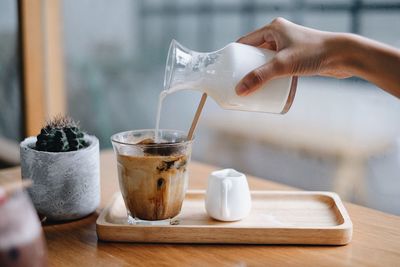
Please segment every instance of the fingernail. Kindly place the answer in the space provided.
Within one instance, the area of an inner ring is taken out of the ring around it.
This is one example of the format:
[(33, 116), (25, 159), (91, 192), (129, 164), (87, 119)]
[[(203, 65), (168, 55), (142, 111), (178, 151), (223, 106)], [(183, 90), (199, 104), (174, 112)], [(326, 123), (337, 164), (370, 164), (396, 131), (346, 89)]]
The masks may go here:
[(246, 95), (246, 93), (247, 93), (249, 89), (246, 85), (245, 83), (241, 83), (236, 86), (236, 91), (237, 95), (242, 96)]

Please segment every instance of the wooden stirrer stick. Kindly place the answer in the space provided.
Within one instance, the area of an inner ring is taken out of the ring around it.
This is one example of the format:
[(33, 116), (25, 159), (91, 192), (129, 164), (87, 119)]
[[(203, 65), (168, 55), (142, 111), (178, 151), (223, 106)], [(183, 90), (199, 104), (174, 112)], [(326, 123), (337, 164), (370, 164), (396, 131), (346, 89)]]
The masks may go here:
[(187, 140), (192, 140), (194, 132), (198, 122), (200, 115), (205, 103), (207, 98), (207, 94), (205, 93), (203, 93), (203, 94), (200, 101), (194, 117), (189, 131), (188, 133)]

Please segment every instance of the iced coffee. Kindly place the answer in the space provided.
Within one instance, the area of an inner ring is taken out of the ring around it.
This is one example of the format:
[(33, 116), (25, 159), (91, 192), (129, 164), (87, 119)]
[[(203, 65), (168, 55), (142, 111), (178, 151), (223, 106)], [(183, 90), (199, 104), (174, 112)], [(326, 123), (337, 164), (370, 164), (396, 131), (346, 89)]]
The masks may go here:
[(186, 141), (186, 136), (183, 132), (168, 130), (160, 130), (159, 134), (158, 143), (153, 130), (143, 130), (119, 133), (112, 137), (113, 146), (117, 156), (119, 183), (120, 188), (127, 210), (129, 218), (129, 222), (166, 220), (173, 218), (179, 214), (185, 195), (188, 184), (188, 164), (190, 160), (191, 148), (191, 141)]

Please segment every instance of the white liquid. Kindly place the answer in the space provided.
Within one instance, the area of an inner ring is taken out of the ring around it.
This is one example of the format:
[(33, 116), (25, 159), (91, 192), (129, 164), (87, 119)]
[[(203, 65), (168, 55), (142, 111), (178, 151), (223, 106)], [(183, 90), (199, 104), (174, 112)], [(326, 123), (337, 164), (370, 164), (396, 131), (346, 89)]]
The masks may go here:
[(162, 103), (167, 95), (168, 94), (167, 90), (164, 90), (160, 93), (159, 98), (157, 112), (156, 117), (155, 134), (155, 143), (159, 143), (161, 139), (160, 137), (159, 130), (160, 119), (162, 107)]

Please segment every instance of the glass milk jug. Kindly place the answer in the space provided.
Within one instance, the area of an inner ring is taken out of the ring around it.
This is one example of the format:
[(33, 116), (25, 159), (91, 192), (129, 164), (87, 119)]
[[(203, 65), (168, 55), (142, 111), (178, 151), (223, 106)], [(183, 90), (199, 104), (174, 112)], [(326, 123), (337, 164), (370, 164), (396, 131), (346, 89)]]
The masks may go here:
[(166, 95), (181, 90), (195, 90), (206, 93), (210, 96), (224, 109), (278, 113), (284, 114), (288, 111), (293, 101), (297, 85), (297, 77), (288, 77), (271, 80), (260, 89), (246, 96), (238, 96), (235, 90), (235, 86), (247, 73), (271, 60), (275, 52), (238, 43), (231, 43), (219, 50), (207, 53), (196, 52), (186, 48), (173, 39), (168, 52), (164, 81), (164, 88)]

